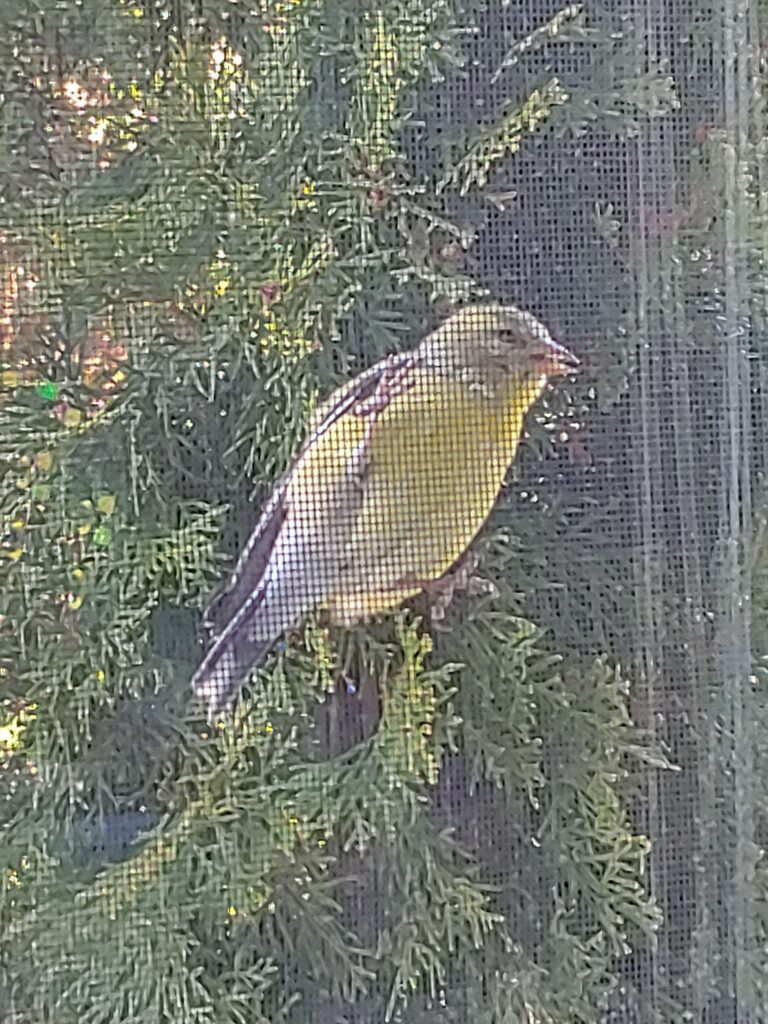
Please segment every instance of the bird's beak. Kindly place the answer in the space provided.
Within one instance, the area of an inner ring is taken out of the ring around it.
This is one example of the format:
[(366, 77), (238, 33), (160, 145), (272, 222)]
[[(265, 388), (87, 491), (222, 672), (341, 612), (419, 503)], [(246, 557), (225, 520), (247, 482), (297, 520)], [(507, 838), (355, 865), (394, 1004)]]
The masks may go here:
[(552, 339), (548, 339), (543, 357), (544, 367), (548, 376), (564, 376), (574, 373), (580, 365), (580, 360), (564, 346)]

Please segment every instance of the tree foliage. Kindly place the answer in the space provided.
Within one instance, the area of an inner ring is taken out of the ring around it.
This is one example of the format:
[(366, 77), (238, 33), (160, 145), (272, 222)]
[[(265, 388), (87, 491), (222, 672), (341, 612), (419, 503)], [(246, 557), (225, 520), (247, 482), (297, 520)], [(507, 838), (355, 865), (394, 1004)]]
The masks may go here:
[[(632, 268), (616, 258), (623, 211), (589, 192), (557, 195), (587, 225), (592, 265), (571, 259), (571, 308), (556, 314), (566, 335), (584, 333), (586, 368), (579, 383), (546, 400), (531, 419), (524, 454), (488, 530), (479, 581), (450, 609), (446, 631), (433, 631), (421, 605), (347, 634), (311, 624), (273, 656), (230, 721), (210, 728), (186, 691), (197, 654), (197, 613), (296, 447), (312, 406), (340, 381), (422, 333), (451, 302), (486, 295), (530, 305), (525, 276), (545, 257), (529, 231), (521, 260), (511, 266), (504, 218), (523, 195), (543, 227), (552, 211), (535, 191), (566, 149), (586, 154), (596, 138), (619, 148), (677, 107), (674, 84), (663, 66), (637, 67), (634, 27), (619, 13), (574, 5), (521, 14), (504, 5), (433, 0), (269, 0), (24, 3), (0, 11), (2, 265), (0, 428), (3, 582), (0, 598), (0, 827), (0, 1019), (24, 1023), (366, 1021), (593, 1022), (611, 1011), (629, 959), (660, 920), (647, 891), (647, 852), (636, 801), (643, 779), (670, 766), (628, 716), (631, 647), (623, 630), (633, 605), (625, 584), (636, 552), (616, 530), (615, 506), (628, 498), (608, 471), (597, 483), (584, 446), (620, 417), (632, 345), (621, 297)], [(607, 327), (588, 341), (578, 305), (601, 291)]]

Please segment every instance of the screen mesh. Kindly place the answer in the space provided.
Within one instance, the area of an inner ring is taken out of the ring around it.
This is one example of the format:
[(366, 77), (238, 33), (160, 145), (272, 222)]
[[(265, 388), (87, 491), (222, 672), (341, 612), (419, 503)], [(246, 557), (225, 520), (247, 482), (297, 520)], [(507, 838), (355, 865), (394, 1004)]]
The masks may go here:
[(761, 6), (758, 2), (481, 0), (24, 0), (0, 7), (0, 503), (0, 1024), (189, 1024), (523, 1024), (757, 1024), (768, 1019), (766, 871), (768, 580), (764, 533), (766, 176)]

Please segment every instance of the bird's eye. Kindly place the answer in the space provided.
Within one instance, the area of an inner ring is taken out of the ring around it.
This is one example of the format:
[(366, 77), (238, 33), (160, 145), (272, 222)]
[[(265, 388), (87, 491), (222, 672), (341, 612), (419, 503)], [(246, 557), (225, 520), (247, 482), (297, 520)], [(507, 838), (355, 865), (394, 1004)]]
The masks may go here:
[(504, 328), (499, 331), (499, 339), (506, 344), (513, 344), (518, 342), (519, 338), (517, 332), (509, 328)]

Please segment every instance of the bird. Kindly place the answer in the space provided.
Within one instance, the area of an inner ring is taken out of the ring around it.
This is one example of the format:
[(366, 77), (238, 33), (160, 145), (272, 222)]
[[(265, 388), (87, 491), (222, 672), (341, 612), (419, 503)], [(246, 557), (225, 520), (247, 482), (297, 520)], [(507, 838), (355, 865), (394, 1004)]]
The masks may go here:
[(523, 432), (526, 414), (553, 379), (576, 372), (580, 361), (531, 313), (515, 306), (489, 303), (459, 307), (415, 347), (383, 359), (336, 390), (311, 416), (302, 446), (274, 489), (235, 564), (203, 616), (209, 645), (190, 682), (194, 693), (208, 706), (209, 718), (233, 703), (253, 670), (264, 660), (279, 638), (312, 613), (320, 613), (327, 624), (349, 627), (392, 610), (444, 579), (460, 564), (496, 503)]

